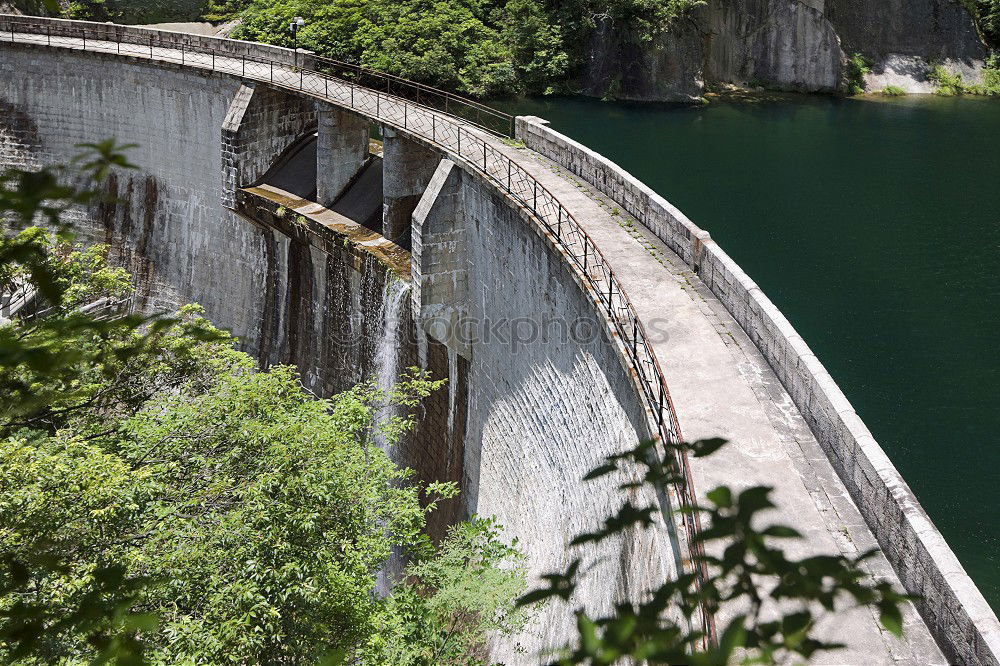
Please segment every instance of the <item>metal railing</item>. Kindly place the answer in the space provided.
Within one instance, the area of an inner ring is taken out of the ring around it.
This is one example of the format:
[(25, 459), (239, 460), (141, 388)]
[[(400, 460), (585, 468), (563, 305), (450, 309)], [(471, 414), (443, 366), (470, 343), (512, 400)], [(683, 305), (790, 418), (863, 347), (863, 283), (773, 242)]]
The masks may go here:
[[(29, 34), (45, 38), (45, 43), (52, 46), (69, 46), (67, 40), (79, 40), (83, 49), (86, 42), (111, 42), (119, 46), (119, 54), (152, 56), (156, 50), (171, 49), (183, 54), (212, 53), (219, 57), (235, 58), (253, 63), (271, 63), (330, 75), (340, 80), (413, 101), (420, 105), (442, 111), (499, 136), (513, 137), (514, 117), (475, 100), (447, 91), (361, 66), (324, 57), (308, 52), (283, 49), (291, 62), (280, 62), (248, 53), (255, 47), (278, 49), (264, 43), (224, 40), (229, 44), (246, 44), (248, 54), (237, 54), (227, 50), (211, 49), (185, 43), (185, 33), (173, 33), (134, 26), (120, 26), (48, 19), (32, 22), (30, 17), (0, 17), (0, 28), (9, 38), (16, 33)], [(207, 41), (214, 38), (197, 35), (198, 41)], [(129, 33), (113, 32), (117, 27), (125, 29)], [(148, 36), (138, 37), (138, 33), (148, 33)]]
[(420, 105), (435, 109), (459, 118), (497, 135), (512, 138), (514, 134), (514, 116), (503, 112), (471, 99), (426, 85), (360, 66), (310, 54), (304, 61), (312, 65), (320, 72), (369, 88), (384, 91), (388, 94), (408, 99)]
[[(251, 55), (240, 55), (207, 48), (193, 48), (173, 38), (163, 39), (153, 30), (147, 40), (123, 38), (109, 41), (106, 34), (88, 34), (88, 27), (70, 22), (36, 24), (0, 18), (0, 39), (145, 57), (236, 75), (304, 93), (344, 106), (388, 125), (410, 132), (437, 146), (484, 175), (528, 211), (586, 279), (588, 291), (605, 312), (635, 374), (662, 441), (676, 443), (683, 439), (661, 366), (636, 311), (603, 254), (572, 215), (547, 188), (518, 163), (507, 156), (490, 128), (457, 114), (453, 105), (448, 113), (392, 93), (405, 88), (412, 95), (424, 94), (422, 85), (346, 66), (355, 80)], [(686, 454), (677, 454), (675, 461), (686, 482), (674, 485), (674, 493), (681, 507), (695, 506), (696, 497)], [(682, 518), (690, 549), (699, 554), (702, 550), (689, 538), (701, 530), (698, 513), (685, 511)], [(711, 612), (706, 608), (702, 614), (703, 629), (712, 643), (716, 632)], [(362, 85), (370, 73), (391, 92)], [(325, 68), (345, 64), (318, 59)], [(510, 117), (496, 111), (496, 118)], [(463, 104), (478, 104), (464, 99)]]

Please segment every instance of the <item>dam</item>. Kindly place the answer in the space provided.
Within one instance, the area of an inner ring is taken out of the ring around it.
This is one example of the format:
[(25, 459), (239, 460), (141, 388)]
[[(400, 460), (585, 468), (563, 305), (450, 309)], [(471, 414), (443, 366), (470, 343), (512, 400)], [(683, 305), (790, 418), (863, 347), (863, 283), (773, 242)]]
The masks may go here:
[[(815, 355), (763, 293), (710, 237), (670, 204), (604, 157), (551, 130), (540, 117), (510, 117), (389, 78), (372, 82), (334, 71), (318, 57), (269, 46), (123, 26), (5, 16), (1, 21), (0, 156), (5, 166), (67, 162), (76, 144), (110, 136), (138, 146), (129, 157), (140, 169), (108, 183), (113, 202), (80, 213), (80, 223), (137, 277), (137, 309), (161, 310), (196, 301), (263, 363), (296, 363), (311, 390), (330, 395), (372, 374), (390, 378), (404, 366), (419, 365), (450, 382), (431, 399), (416, 434), (392, 455), (423, 478), (459, 481), (461, 500), (435, 516), (441, 524), (469, 514), (496, 515), (526, 551), (533, 576), (565, 567), (565, 544), (616, 506), (614, 486), (579, 481), (600, 459), (652, 435), (671, 440), (723, 436), (733, 443), (714, 457), (687, 465), (692, 484), (669, 498), (678, 506), (715, 485), (774, 485), (783, 519), (807, 536), (798, 554), (881, 550), (869, 567), (922, 598), (907, 608), (905, 640), (892, 639), (865, 608), (837, 615), (823, 630), (826, 638), (849, 644), (828, 663), (999, 663), (1000, 629), (995, 616), (902, 479)], [(596, 570), (573, 601), (597, 611), (682, 569), (694, 524), (682, 521), (589, 552)], [(558, 644), (573, 631), (566, 608), (550, 607), (519, 642), (528, 655)], [(525, 658), (513, 645), (497, 644), (495, 657), (512, 664)]]

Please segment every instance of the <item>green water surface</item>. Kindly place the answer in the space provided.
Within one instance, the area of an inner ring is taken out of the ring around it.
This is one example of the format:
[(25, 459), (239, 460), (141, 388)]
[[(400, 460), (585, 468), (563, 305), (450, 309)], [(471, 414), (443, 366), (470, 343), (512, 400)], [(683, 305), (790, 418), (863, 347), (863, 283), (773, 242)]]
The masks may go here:
[(835, 378), (994, 608), (1000, 608), (1000, 470), (1000, 328), (1000, 101), (913, 97), (896, 100), (797, 98), (761, 103), (716, 103), (698, 108), (635, 106), (565, 98), (517, 102), (512, 111), (547, 118), (554, 128), (605, 154), (671, 201), (714, 237), (787, 316)]

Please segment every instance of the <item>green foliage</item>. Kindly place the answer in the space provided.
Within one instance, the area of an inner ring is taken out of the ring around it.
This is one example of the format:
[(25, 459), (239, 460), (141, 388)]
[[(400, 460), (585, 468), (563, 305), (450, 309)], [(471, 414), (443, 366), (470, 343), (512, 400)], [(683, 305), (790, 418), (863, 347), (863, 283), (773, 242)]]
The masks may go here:
[[(821, 641), (813, 634), (821, 609), (828, 613), (843, 609), (846, 601), (877, 608), (884, 628), (899, 636), (902, 632), (901, 603), (910, 598), (895, 591), (887, 580), (872, 581), (861, 566), (874, 552), (851, 558), (837, 555), (792, 558), (778, 545), (783, 541), (803, 538), (796, 530), (782, 524), (768, 524), (763, 514), (774, 507), (771, 487), (753, 486), (737, 493), (722, 485), (707, 492), (708, 505), (689, 509), (701, 514), (704, 527), (693, 541), (704, 548), (706, 554), (694, 553), (693, 562), (704, 574), (684, 573), (640, 599), (618, 604), (612, 614), (596, 618), (577, 611), (578, 642), (565, 648), (553, 664), (604, 664), (627, 663), (716, 665), (738, 660), (742, 663), (789, 663), (843, 646)], [(586, 477), (591, 479), (621, 472), (630, 464), (646, 470), (643, 482), (660, 487), (684, 482), (675, 462), (677, 453), (687, 452), (698, 458), (712, 453), (725, 443), (714, 439), (667, 446), (661, 455), (653, 442), (646, 442), (631, 451), (609, 457)], [(661, 509), (655, 505), (635, 507), (626, 501), (621, 511), (595, 531), (578, 536), (574, 543), (599, 541), (611, 535), (650, 526)], [(569, 600), (579, 576), (580, 560), (575, 560), (565, 572), (546, 575), (547, 586), (528, 593), (518, 603), (529, 605), (553, 597)], [(704, 647), (702, 630), (692, 629), (706, 609), (731, 618), (718, 637), (717, 645)], [(627, 492), (637, 485), (626, 481), (620, 487)]]
[(584, 0), (556, 3), (549, 0), (455, 0), (342, 0), (332, 3), (319, 0), (240, 1), (214, 2), (207, 11), (214, 20), (238, 16), (243, 23), (234, 30), (233, 37), (292, 47), (293, 40), (287, 26), (294, 16), (304, 16), (306, 23), (297, 36), (299, 45), (328, 57), (357, 64), (410, 79), (480, 97), (524, 93), (557, 92), (580, 64), (586, 36), (600, 23), (610, 22), (631, 40), (647, 43), (670, 27), (675, 20), (705, 0), (615, 0), (611, 3)]
[(526, 612), (512, 603), (526, 588), (525, 574), (521, 565), (523, 557), (516, 549), (516, 542), (510, 546), (501, 540), (495, 519), (474, 519), (452, 527), (440, 546), (438, 557), (419, 559), (406, 568), (405, 583), (395, 588), (381, 617), (381, 632), (369, 642), (363, 663), (372, 665), (389, 664), (400, 666), (474, 665), (487, 663), (483, 648), (488, 632), (509, 634), (523, 629), (526, 618)]
[(953, 96), (963, 94), (966, 90), (966, 86), (960, 74), (951, 72), (942, 65), (938, 64), (933, 66), (928, 74), (928, 79), (937, 86), (935, 93), (941, 96)]
[(961, 0), (961, 4), (970, 12), (976, 22), (979, 31), (987, 45), (992, 49), (1000, 49), (1000, 0)]
[(979, 94), (994, 96), (1000, 95), (1000, 68), (995, 64), (983, 70), (982, 78), (982, 82), (979, 86), (975, 87), (975, 91)]
[(865, 78), (871, 71), (871, 62), (860, 53), (854, 53), (847, 59), (845, 72), (847, 91), (849, 95), (859, 95), (864, 93), (866, 88)]
[[(130, 168), (114, 141), (86, 145), (75, 169), (52, 167), (36, 171), (10, 170), (0, 174), (0, 217), (6, 227), (0, 237), (0, 295), (6, 304), (15, 297), (45, 309), (0, 325), (0, 419), (5, 454), (12, 443), (29, 436), (46, 437), (73, 409), (73, 403), (95, 397), (86, 389), (94, 367), (115, 357), (115, 353), (94, 352), (94, 340), (130, 337), (138, 344), (117, 346), (118, 360), (145, 346), (145, 340), (135, 334), (142, 318), (111, 315), (98, 318), (83, 314), (79, 307), (92, 298), (122, 295), (128, 288), (122, 274), (106, 265), (100, 248), (81, 250), (72, 246), (72, 231), (60, 218), (67, 209), (95, 201), (96, 189), (112, 168)], [(130, 610), (146, 580), (127, 576), (121, 564), (95, 561), (77, 586), (61, 588), (52, 597), (39, 594), (38, 580), (65, 575), (71, 568), (66, 559), (65, 545), (45, 536), (28, 545), (15, 542), (0, 552), (0, 637), (5, 662), (21, 657), (46, 661), (52, 637), (71, 632), (98, 660), (138, 664), (144, 648), (136, 633), (149, 626), (148, 617)], [(24, 501), (2, 506), (2, 519), (18, 520), (26, 502), (40, 500), (21, 496)], [(76, 188), (65, 183), (81, 180), (93, 184), (94, 189)], [(22, 472), (3, 465), (3, 478)], [(14, 537), (0, 526), (0, 541)], [(46, 231), (32, 225), (44, 222)], [(8, 489), (0, 482), (0, 493)]]
[(978, 84), (964, 84), (963, 89), (964, 93), (987, 96), (1000, 96), (1000, 56), (994, 54), (987, 59), (986, 65), (982, 72), (982, 81)]
[(198, 20), (207, 9), (207, 0), (174, 0), (170, 2), (163, 2), (159, 0), (72, 0), (65, 4), (63, 14), (64, 18), (99, 21), (113, 21), (118, 23), (137, 24), (172, 22), (185, 22)]
[(895, 97), (904, 96), (908, 93), (901, 87), (891, 85), (886, 87), (880, 91), (881, 95), (889, 97)]
[[(368, 440), (374, 407), (383, 399), (371, 386), (359, 387), (328, 402), (314, 399), (302, 389), (293, 370), (282, 366), (260, 373), (250, 358), (219, 341), (195, 350), (198, 370), (146, 400), (135, 413), (116, 419), (106, 413), (80, 412), (53, 437), (24, 431), (0, 444), (2, 477), (0, 553), (36, 552), (43, 541), (74, 555), (65, 573), (33, 581), (36, 591), (52, 599), (62, 599), (60, 591), (87, 585), (96, 562), (127, 563), (128, 573), (159, 582), (143, 591), (138, 606), (160, 616), (160, 630), (147, 636), (154, 661), (172, 663), (205, 660), (216, 664), (238, 655), (240, 661), (270, 662), (317, 657), (333, 648), (349, 648), (368, 635), (377, 606), (372, 596), (375, 574), (395, 544), (408, 548), (422, 544), (423, 514), (416, 485)], [(397, 389), (409, 396), (423, 395), (434, 385), (416, 375)], [(54, 636), (53, 656), (83, 650), (70, 636)], [(178, 365), (166, 362), (166, 375), (177, 378)]]
[(995, 96), (1000, 95), (1000, 59), (995, 55), (987, 59), (986, 66), (982, 72), (982, 82), (977, 84), (966, 83), (960, 74), (951, 72), (941, 64), (934, 64), (928, 73), (928, 79), (936, 85), (935, 94), (948, 97), (968, 94), (972, 95)]
[[(112, 168), (128, 167), (113, 141), (87, 146), (88, 156), (77, 163), (86, 178), (60, 168), (2, 174), (0, 202), (9, 233), (0, 236), (0, 288), (8, 295), (31, 288), (32, 303), (0, 326), (0, 536), (0, 662), (229, 663), (319, 662), (335, 654), (361, 660), (373, 645), (409, 640), (414, 656), (432, 649), (460, 661), (479, 649), (486, 631), (519, 627), (512, 600), (524, 589), (516, 550), (500, 541), (492, 521), (457, 527), (438, 552), (423, 532), (426, 513), (458, 492), (452, 484), (416, 484), (409, 470), (397, 468), (374, 442), (380, 437), (391, 443), (411, 428), (418, 401), (443, 384), (414, 369), (387, 392), (367, 382), (325, 401), (303, 389), (294, 368), (279, 366), (261, 372), (253, 359), (233, 348), (234, 340), (202, 318), (200, 308), (188, 305), (174, 318), (145, 319), (121, 314), (117, 301), (130, 293), (130, 277), (105, 261), (106, 247), (78, 247), (60, 216), (69, 206), (93, 202), (94, 193), (59, 184), (65, 179), (99, 184)], [(374, 594), (376, 573), (395, 549), (412, 556), (408, 579), (385, 601)], [(390, 418), (377, 416), (388, 402), (400, 405)], [(490, 580), (488, 590), (473, 582)]]
[(695, 8), (706, 4), (706, 0), (572, 0), (561, 9), (560, 16), (566, 23), (559, 23), (577, 28), (574, 37), (578, 39), (584, 37), (588, 31), (602, 24), (614, 29), (625, 42), (636, 44), (650, 44), (655, 38), (664, 33), (679, 19)]

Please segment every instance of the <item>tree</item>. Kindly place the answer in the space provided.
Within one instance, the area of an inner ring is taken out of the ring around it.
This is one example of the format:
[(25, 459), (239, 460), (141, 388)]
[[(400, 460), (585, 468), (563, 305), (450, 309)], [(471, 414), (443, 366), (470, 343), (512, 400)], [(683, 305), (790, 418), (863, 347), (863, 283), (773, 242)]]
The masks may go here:
[[(512, 601), (524, 586), (515, 550), (501, 543), (489, 522), (457, 528), (438, 550), (422, 532), (426, 513), (457, 492), (453, 484), (417, 484), (374, 443), (379, 432), (391, 442), (411, 428), (416, 402), (441, 385), (415, 369), (387, 392), (367, 382), (325, 401), (304, 390), (293, 367), (280, 366), (264, 371), (190, 305), (173, 317), (145, 318), (121, 312), (131, 283), (124, 271), (107, 265), (104, 246), (78, 247), (60, 217), (68, 207), (92, 203), (94, 187), (113, 168), (129, 167), (112, 141), (89, 146), (90, 156), (79, 162), (87, 177), (79, 189), (59, 184), (74, 179), (72, 168), (7, 172), (0, 180), (0, 204), (9, 223), (21, 231), (0, 238), (0, 288), (8, 295), (30, 291), (28, 301), (0, 332), (0, 504), (0, 661), (50, 662), (104, 660), (131, 663), (313, 662), (338, 655), (365, 660), (381, 636), (407, 636), (415, 653), (443, 632), (455, 634), (455, 650), (475, 651), (486, 628), (516, 617)], [(376, 574), (395, 548), (410, 556), (409, 576), (387, 600), (374, 595)], [(512, 590), (504, 599), (466, 587), (466, 595), (449, 593), (472, 576), (495, 576)], [(427, 598), (435, 612), (418, 620), (402, 611)], [(375, 413), (388, 401), (401, 406), (400, 415), (378, 420)]]
[(544, 0), (459, 0), (448, 2), (437, 0), (344, 0), (332, 3), (315, 0), (248, 0), (244, 3), (222, 3), (209, 10), (214, 18), (239, 16), (241, 23), (232, 33), (232, 37), (292, 47), (292, 38), (287, 26), (295, 15), (307, 20), (298, 37), (300, 45), (326, 56), (431, 85), (478, 97), (561, 91), (583, 59), (586, 39), (599, 23), (608, 20), (637, 43), (648, 43), (704, 0), (616, 0), (612, 3), (583, 0), (556, 2)]
[[(0, 215), (6, 231), (0, 237), (0, 302), (5, 303), (4, 318), (11, 316), (8, 308), (33, 301), (53, 316), (33, 316), (0, 325), (0, 427), (3, 437), (33, 421), (39, 424), (60, 412), (57, 402), (67, 406), (86, 396), (80, 382), (86, 370), (100, 364), (107, 355), (95, 352), (90, 342), (105, 336), (118, 337), (135, 332), (144, 320), (134, 316), (92, 317), (73, 307), (95, 291), (119, 289), (118, 275), (98, 268), (90, 289), (75, 288), (72, 278), (76, 268), (89, 260), (76, 252), (53, 253), (53, 245), (65, 248), (72, 238), (72, 230), (62, 222), (62, 214), (71, 207), (92, 203), (99, 184), (113, 168), (131, 168), (114, 141), (85, 144), (76, 168), (48, 167), (36, 171), (10, 170), (0, 173)], [(128, 610), (135, 594), (147, 581), (126, 576), (122, 565), (97, 563), (90, 573), (90, 585), (74, 590), (72, 601), (56, 603), (35, 593), (34, 583), (40, 578), (60, 575), (68, 569), (62, 551), (48, 539), (39, 539), (33, 547), (8, 549), (0, 557), (0, 638), (6, 660), (29, 658), (43, 653), (45, 636), (70, 630), (86, 642), (96, 657), (134, 664), (142, 659), (143, 644), (135, 636), (147, 619)], [(75, 187), (65, 184), (81, 178), (92, 186)], [(121, 345), (116, 351), (126, 356), (134, 350)], [(47, 231), (31, 226), (38, 222), (46, 223)], [(140, 349), (146, 340), (138, 338)]]
[(364, 663), (373, 665), (416, 666), (472, 665), (489, 663), (484, 647), (489, 634), (509, 635), (521, 630), (528, 619), (527, 613), (512, 603), (526, 588), (525, 576), (521, 563), (524, 558), (514, 544), (505, 544), (500, 535), (500, 528), (495, 519), (474, 519), (453, 526), (434, 557), (417, 558), (406, 570), (406, 582), (395, 589), (381, 618), (381, 632), (369, 644)]

